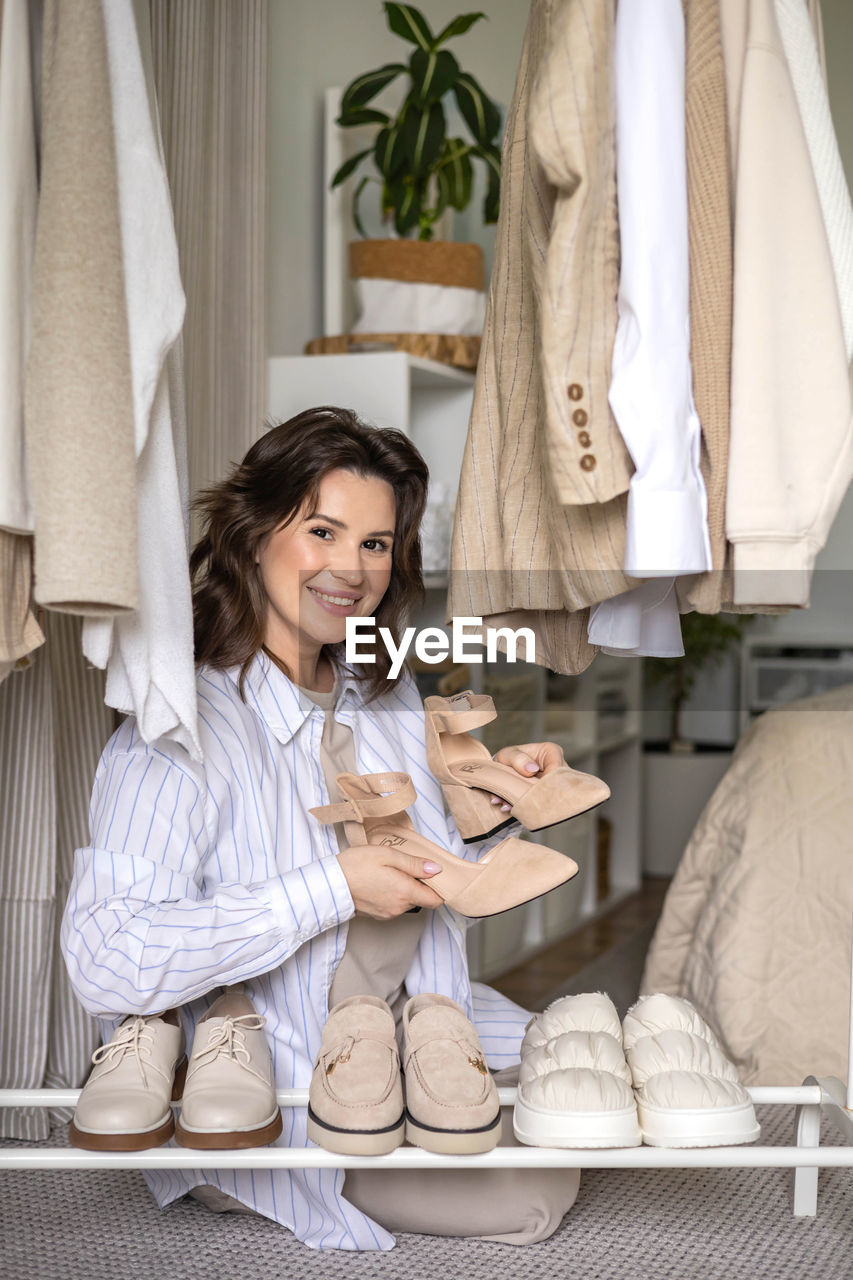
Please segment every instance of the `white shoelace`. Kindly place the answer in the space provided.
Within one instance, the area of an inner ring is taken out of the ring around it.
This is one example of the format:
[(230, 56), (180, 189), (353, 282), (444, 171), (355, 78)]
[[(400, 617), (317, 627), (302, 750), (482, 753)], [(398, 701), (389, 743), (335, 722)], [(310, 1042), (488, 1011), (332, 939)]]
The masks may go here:
[[(143, 1084), (146, 1088), (148, 1084), (143, 1057), (150, 1059), (154, 1037), (144, 1017), (137, 1016), (121, 1024), (110, 1041), (98, 1048), (91, 1057), (94, 1065), (106, 1063), (113, 1068), (119, 1065), (129, 1055), (135, 1058)], [(160, 1074), (165, 1074), (149, 1061), (148, 1065)]]
[(249, 1030), (261, 1030), (266, 1024), (266, 1018), (255, 1013), (237, 1016), (226, 1016), (221, 1023), (210, 1030), (209, 1037), (204, 1049), (193, 1056), (190, 1068), (191, 1072), (215, 1062), (221, 1055), (238, 1062), (241, 1066), (266, 1083), (268, 1077), (251, 1067), (251, 1051), (246, 1047), (245, 1032)]

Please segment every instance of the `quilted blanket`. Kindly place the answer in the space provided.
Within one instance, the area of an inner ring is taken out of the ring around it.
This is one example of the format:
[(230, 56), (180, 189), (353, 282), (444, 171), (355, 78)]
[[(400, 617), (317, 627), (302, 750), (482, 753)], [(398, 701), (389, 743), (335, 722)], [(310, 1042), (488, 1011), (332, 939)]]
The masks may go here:
[(662, 992), (689, 998), (713, 1027), (745, 1084), (798, 1084), (809, 1074), (847, 1077), (851, 952), (853, 940), (853, 685), (765, 713), (743, 735), (727, 772), (702, 814), (674, 875), (647, 958), (641, 991)]

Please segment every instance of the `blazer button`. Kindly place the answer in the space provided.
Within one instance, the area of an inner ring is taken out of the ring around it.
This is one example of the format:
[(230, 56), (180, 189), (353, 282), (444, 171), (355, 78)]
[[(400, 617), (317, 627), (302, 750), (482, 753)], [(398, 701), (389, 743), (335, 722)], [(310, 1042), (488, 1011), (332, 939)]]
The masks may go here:
[(588, 472), (593, 470), (596, 466), (596, 459), (594, 455), (586, 454), (581, 457), (580, 462), (581, 469)]
[(577, 409), (573, 412), (572, 419), (574, 424), (579, 427), (586, 426), (588, 419), (588, 415), (584, 409)]
[(568, 386), (568, 393), (570, 400), (577, 401), (581, 399), (583, 395), (583, 389), (581, 385), (576, 383), (573, 383)]
[(580, 431), (578, 437), (578, 441), (583, 448), (588, 448), (591, 444), (591, 437), (587, 431)]

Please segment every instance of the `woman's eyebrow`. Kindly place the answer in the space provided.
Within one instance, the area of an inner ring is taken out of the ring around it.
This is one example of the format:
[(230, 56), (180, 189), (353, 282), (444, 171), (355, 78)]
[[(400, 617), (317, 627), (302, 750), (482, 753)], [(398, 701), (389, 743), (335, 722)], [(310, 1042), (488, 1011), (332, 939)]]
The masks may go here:
[[(347, 525), (343, 522), (320, 512), (316, 512), (306, 519), (313, 520), (323, 520), (341, 529), (346, 529)], [(393, 537), (394, 533), (394, 529), (373, 531), (365, 535), (367, 537), (376, 537), (380, 536)]]

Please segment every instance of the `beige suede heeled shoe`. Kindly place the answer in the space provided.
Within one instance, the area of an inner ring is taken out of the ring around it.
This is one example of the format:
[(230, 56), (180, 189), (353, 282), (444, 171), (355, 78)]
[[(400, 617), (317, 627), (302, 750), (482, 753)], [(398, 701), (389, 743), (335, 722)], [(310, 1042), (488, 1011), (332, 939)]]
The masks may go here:
[(326, 825), (343, 821), (347, 840), (353, 845), (389, 845), (442, 866), (440, 872), (424, 880), (449, 906), (466, 916), (477, 918), (500, 913), (537, 897), (568, 881), (579, 871), (576, 862), (557, 851), (510, 836), (475, 863), (462, 859), (417, 833), (405, 809), (417, 799), (415, 789), (409, 774), (393, 772), (359, 776), (348, 772), (337, 775), (337, 785), (346, 799), (338, 803), (313, 808), (308, 811)]
[[(566, 765), (537, 777), (525, 778), (514, 769), (494, 760), (485, 746), (471, 736), (470, 731), (497, 719), (492, 697), (465, 691), (448, 698), (432, 696), (425, 698), (426, 751), (429, 768), (439, 782), (462, 839), (467, 843), (481, 839), (516, 819), (530, 831), (537, 831), (576, 816), (603, 803), (610, 795), (609, 786), (595, 776), (575, 770)], [(490, 794), (496, 794), (512, 806), (507, 818), (491, 803)]]

